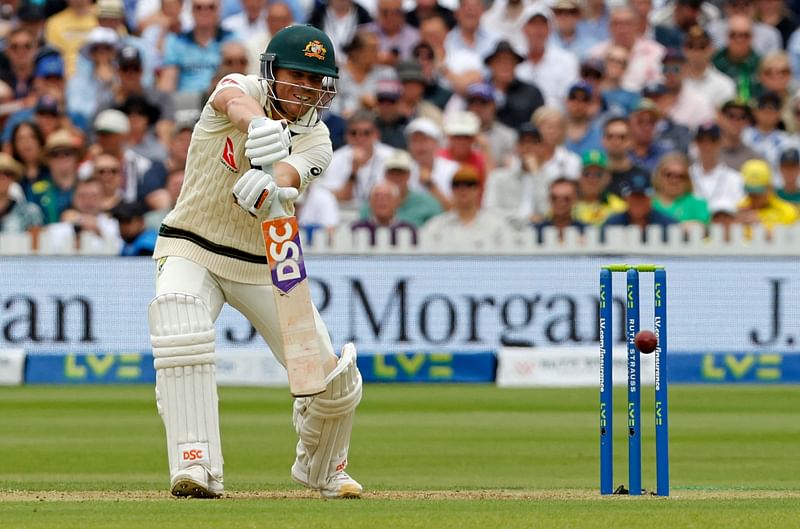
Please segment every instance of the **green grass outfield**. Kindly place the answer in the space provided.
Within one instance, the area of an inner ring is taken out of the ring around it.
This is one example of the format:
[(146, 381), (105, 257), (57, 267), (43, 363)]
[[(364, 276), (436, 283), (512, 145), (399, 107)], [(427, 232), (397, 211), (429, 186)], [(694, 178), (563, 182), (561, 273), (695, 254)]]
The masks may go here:
[[(357, 416), (348, 471), (365, 485), (366, 493), (361, 501), (325, 501), (291, 483), (289, 474), (295, 440), (290, 420), (290, 400), (285, 389), (221, 388), (220, 395), (228, 497), (221, 500), (177, 500), (169, 497), (163, 432), (151, 387), (38, 387), (0, 388), (0, 528), (190, 527), (237, 528), (474, 528), (497, 529), (530, 527), (619, 528), (800, 528), (800, 387), (709, 386), (672, 386), (670, 392), (672, 498), (600, 497), (598, 490), (598, 395), (596, 389), (500, 389), (490, 386), (368, 385)], [(649, 488), (654, 485), (652, 406), (652, 388), (643, 393), (644, 483)], [(616, 396), (616, 483), (627, 482), (623, 387)]]

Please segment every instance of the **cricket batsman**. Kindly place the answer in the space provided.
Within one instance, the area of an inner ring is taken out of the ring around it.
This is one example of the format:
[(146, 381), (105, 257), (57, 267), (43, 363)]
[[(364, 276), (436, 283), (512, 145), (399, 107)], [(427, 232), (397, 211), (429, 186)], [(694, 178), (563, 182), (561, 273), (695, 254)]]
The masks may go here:
[[(328, 166), (333, 152), (328, 129), (318, 116), (319, 109), (327, 108), (335, 94), (334, 79), (339, 77), (330, 37), (310, 25), (294, 25), (276, 33), (261, 56), (261, 76), (233, 74), (223, 77), (205, 104), (190, 143), (183, 187), (176, 205), (161, 227), (154, 257), (157, 261), (156, 294), (149, 306), (148, 318), (156, 373), (156, 405), (165, 425), (172, 495), (205, 498), (219, 497), (223, 492), (223, 464), (215, 373), (215, 322), (225, 302), (242, 313), (264, 339), (280, 362), (286, 364), (260, 224), (268, 215), (272, 201), (279, 200), (284, 210), (294, 212), (294, 199)], [(330, 498), (360, 497), (363, 487), (345, 472), (354, 412), (361, 398), (362, 384), (353, 344), (345, 344), (340, 357), (335, 356), (327, 329), (316, 309), (312, 307), (327, 390), (318, 396), (294, 399), (293, 422), (299, 438), (291, 479)]]

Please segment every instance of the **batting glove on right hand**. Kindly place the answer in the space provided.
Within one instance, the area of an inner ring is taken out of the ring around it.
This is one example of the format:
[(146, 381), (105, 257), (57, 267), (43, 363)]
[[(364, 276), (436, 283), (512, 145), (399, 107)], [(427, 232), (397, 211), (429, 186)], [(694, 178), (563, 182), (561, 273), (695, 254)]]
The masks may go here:
[(275, 192), (277, 187), (271, 175), (259, 169), (251, 169), (238, 179), (233, 188), (233, 195), (235, 200), (238, 205), (253, 216), (262, 220), (268, 216), (271, 203), (275, 197)]
[(250, 160), (252, 167), (266, 168), (288, 156), (291, 143), (291, 134), (281, 121), (277, 121), (264, 117), (251, 119), (248, 129), (248, 138), (245, 145), (245, 154)]

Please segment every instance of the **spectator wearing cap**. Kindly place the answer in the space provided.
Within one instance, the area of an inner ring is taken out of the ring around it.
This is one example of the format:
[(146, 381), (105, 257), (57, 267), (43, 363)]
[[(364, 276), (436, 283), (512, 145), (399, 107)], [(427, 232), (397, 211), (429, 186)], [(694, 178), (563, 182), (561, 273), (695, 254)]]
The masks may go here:
[(800, 217), (797, 208), (791, 203), (778, 197), (773, 190), (771, 170), (768, 163), (759, 159), (746, 161), (742, 168), (742, 174), (744, 185), (745, 197), (739, 204), (737, 218), (739, 222), (749, 226), (759, 224), (770, 230), (777, 225), (790, 225), (796, 223)]
[(380, 138), (376, 123), (375, 113), (365, 110), (358, 110), (347, 120), (346, 139), (347, 144), (334, 152), (330, 164), (319, 180), (320, 184), (332, 192), (339, 201), (340, 207), (351, 212), (357, 212), (359, 207), (368, 199), (369, 189), (383, 177), (383, 165), (386, 158), (394, 151), (391, 147), (380, 142)]
[(800, 188), (798, 178), (800, 175), (800, 150), (793, 147), (782, 152), (780, 158), (780, 171), (781, 183), (776, 190), (778, 197), (791, 203), (800, 209)]
[(652, 182), (654, 192), (653, 201), (653, 207), (660, 212), (670, 216), (683, 224), (708, 225), (710, 221), (710, 214), (707, 200), (694, 195), (692, 183), (689, 173), (690, 160), (682, 153), (672, 152), (664, 155), (659, 162), (653, 175)]
[(575, 219), (587, 225), (601, 226), (609, 216), (626, 211), (626, 203), (617, 195), (608, 190), (611, 183), (611, 174), (608, 169), (608, 160), (606, 154), (601, 150), (588, 150), (582, 156), (582, 169), (580, 177), (577, 182), (578, 200), (574, 207), (574, 215)]
[(556, 0), (550, 4), (554, 16), (552, 30), (550, 37), (551, 43), (571, 53), (580, 60), (586, 59), (589, 50), (600, 42), (591, 33), (581, 33), (576, 30), (581, 19), (581, 3), (577, 0)]
[(451, 9), (441, 4), (436, 0), (419, 0), (414, 3), (414, 7), (410, 10), (406, 12), (406, 21), (410, 26), (420, 29), (423, 21), (433, 18), (440, 18), (448, 29), (452, 29), (456, 24), (455, 17)]
[(49, 17), (45, 23), (44, 34), (45, 41), (52, 45), (60, 52), (64, 59), (66, 76), (70, 79), (75, 72), (78, 54), (90, 32), (99, 24), (95, 13), (94, 6), (91, 0), (67, 0), (67, 7), (60, 12)]
[(402, 90), (400, 82), (395, 80), (387, 79), (378, 82), (376, 86), (376, 106), (375, 110), (376, 116), (376, 123), (380, 136), (380, 142), (398, 149), (406, 149), (406, 143), (404, 131), (409, 121), (402, 111), (399, 102)]
[(785, 149), (798, 146), (798, 141), (791, 135), (780, 129), (782, 101), (780, 95), (775, 92), (765, 92), (758, 98), (753, 111), (753, 124), (742, 131), (742, 142), (756, 152), (759, 158), (766, 160), (772, 167), (777, 176), (780, 155)]
[(413, 161), (410, 179), (410, 188), (415, 189), (420, 188), (428, 192), (438, 200), (443, 209), (450, 208), (451, 186), (452, 176), (459, 167), (458, 163), (439, 155), (440, 148), (443, 140), (443, 134), (441, 128), (433, 121), (424, 117), (418, 117), (411, 121), (405, 130), (409, 153)]
[(591, 85), (584, 81), (578, 81), (569, 89), (565, 106), (566, 125), (566, 140), (564, 144), (567, 149), (580, 156), (587, 151), (601, 148), (602, 134), (599, 118), (599, 105), (594, 96), (594, 91)]
[(79, 54), (88, 61), (84, 63), (79, 62), (75, 74), (67, 82), (66, 102), (69, 111), (83, 116), (87, 121), (92, 119), (96, 113), (98, 99), (110, 99), (116, 75), (116, 67), (114, 63), (120, 40), (117, 32), (105, 27), (97, 27), (90, 32)]
[(761, 57), (753, 48), (752, 44), (753, 36), (753, 20), (743, 15), (734, 15), (727, 23), (727, 32), (728, 36), (727, 45), (716, 52), (712, 59), (712, 63), (718, 70), (732, 79), (736, 84), (737, 97), (747, 100), (754, 96), (759, 90), (757, 70)]
[(743, 132), (753, 121), (752, 106), (749, 102), (737, 98), (724, 103), (718, 113), (717, 120), (721, 133), (721, 161), (729, 167), (738, 171), (746, 160), (760, 157), (756, 152), (742, 141)]
[(35, 67), (35, 59), (39, 46), (34, 34), (27, 29), (19, 27), (10, 31), (5, 38), (5, 48), (0, 56), (0, 80), (9, 85), (13, 92), (13, 99), (18, 100), (22, 106), (30, 106), (33, 102), (30, 98), (26, 101), (22, 101), (33, 93), (33, 87)]
[(719, 108), (723, 103), (734, 98), (736, 94), (736, 85), (731, 78), (723, 74), (712, 64), (711, 59), (715, 52), (709, 35), (701, 26), (695, 25), (688, 29), (682, 48), (686, 60), (683, 86), (689, 91), (704, 95), (713, 104), (715, 108)]
[(51, 253), (71, 253), (77, 249), (86, 254), (106, 252), (109, 247), (117, 247), (121, 244), (118, 224), (104, 209), (101, 202), (102, 190), (100, 183), (95, 177), (83, 180), (77, 180), (70, 207), (62, 212), (59, 222), (48, 224), (40, 236), (40, 245), (46, 246)]
[(695, 195), (714, 205), (724, 204), (734, 208), (743, 197), (742, 177), (740, 173), (726, 165), (721, 157), (722, 142), (721, 129), (716, 123), (709, 123), (699, 126), (695, 135), (693, 147), (697, 154), (695, 162), (690, 166), (689, 170)]
[[(655, 130), (655, 142), (663, 153), (676, 150), (684, 153), (688, 153), (692, 135), (688, 127), (676, 123), (670, 115), (676, 101), (676, 96), (668, 91), (667, 87), (662, 83), (645, 86), (642, 91), (642, 96), (653, 103), (658, 114)], [(653, 106), (646, 102), (645, 106)]]
[(128, 142), (131, 149), (140, 155), (153, 161), (164, 161), (167, 157), (166, 147), (158, 139), (155, 132), (155, 126), (160, 118), (160, 109), (146, 98), (140, 95), (131, 95), (117, 108), (128, 117), (130, 128)]
[(97, 103), (98, 112), (120, 106), (131, 97), (136, 96), (145, 98), (151, 105), (155, 105), (159, 111), (159, 118), (155, 125), (155, 131), (161, 143), (168, 144), (175, 121), (175, 105), (172, 96), (153, 87), (145, 85), (143, 79), (144, 68), (142, 55), (136, 47), (124, 44), (117, 53), (115, 65), (116, 69), (116, 80), (113, 91), (104, 95)]
[[(398, 203), (395, 209), (393, 218), (397, 221), (406, 223), (416, 228), (420, 227), (431, 218), (443, 211), (439, 201), (427, 191), (414, 190), (410, 186), (410, 176), (413, 162), (408, 152), (397, 149), (387, 159), (384, 165), (384, 180), (392, 183), (398, 190)], [(367, 220), (373, 217), (373, 211), (370, 203), (363, 206), (360, 212), (361, 219)]]
[(666, 149), (658, 140), (657, 126), (662, 117), (661, 111), (653, 100), (644, 97), (631, 114), (629, 120), (632, 138), (632, 144), (629, 154), (634, 164), (644, 168), (650, 175)]
[(595, 57), (605, 57), (611, 46), (621, 46), (628, 51), (627, 65), (620, 86), (627, 90), (639, 92), (644, 85), (660, 80), (661, 75), (660, 64), (665, 51), (663, 46), (650, 38), (638, 32), (638, 13), (633, 9), (625, 5), (619, 5), (612, 8), (609, 15), (609, 24), (610, 38), (596, 45), (589, 51), (589, 55)]
[(755, 1), (751, 0), (724, 0), (722, 4), (724, 16), (709, 22), (706, 28), (713, 41), (715, 48), (720, 49), (730, 45), (732, 40), (737, 38), (731, 35), (731, 23), (735, 17), (741, 17), (753, 21), (750, 39), (753, 51), (761, 57), (783, 49), (783, 44), (780, 32), (773, 26), (757, 20), (756, 16)]
[(413, 56), (413, 50), (420, 40), (419, 30), (406, 22), (402, 0), (377, 0), (376, 13), (376, 20), (365, 25), (365, 29), (373, 32), (379, 36), (379, 47), (378, 62), (385, 65), (393, 65), (402, 60), (411, 60)]
[(69, 131), (65, 129), (60, 129), (48, 136), (45, 145), (45, 154), (49, 171), (49, 178), (34, 183), (31, 188), (31, 201), (40, 207), (44, 215), (44, 224), (59, 222), (62, 213), (71, 206), (75, 186), (78, 180), (78, 163), (80, 159), (80, 149), (78, 139)]
[(608, 169), (611, 175), (611, 181), (607, 190), (616, 195), (620, 195), (623, 184), (637, 174), (649, 174), (647, 169), (635, 164), (631, 155), (631, 150), (633, 145), (632, 128), (628, 118), (621, 116), (613, 116), (606, 121), (603, 126), (603, 147), (608, 159)]
[(15, 233), (22, 233), (36, 226), (40, 226), (43, 222), (42, 212), (36, 204), (30, 203), (23, 197), (12, 191), (14, 185), (22, 179), (23, 167), (7, 153), (0, 153), (0, 234)]
[(417, 241), (416, 227), (410, 223), (399, 220), (397, 216), (399, 206), (402, 200), (399, 188), (395, 183), (389, 180), (382, 180), (374, 185), (369, 194), (368, 207), (370, 212), (369, 216), (353, 222), (350, 227), (353, 234), (365, 230), (369, 233), (369, 241), (372, 246), (376, 245), (377, 233), (381, 230), (388, 230), (392, 247), (398, 243), (398, 232), (407, 231), (410, 235), (411, 244), (416, 245)]
[(155, 66), (155, 60), (152, 49), (141, 37), (129, 34), (126, 27), (124, 0), (97, 0), (96, 11), (99, 26), (110, 29), (119, 35), (119, 47), (133, 47), (138, 51), (142, 60), (143, 82), (145, 86), (152, 87), (154, 82)]
[(538, 130), (542, 140), (531, 149), (535, 159), (528, 160), (526, 164), (530, 169), (533, 178), (523, 180), (523, 189), (521, 193), (520, 209), (517, 213), (517, 217), (537, 223), (546, 214), (548, 206), (548, 191), (550, 183), (561, 177), (577, 180), (581, 170), (581, 160), (579, 156), (569, 150), (563, 145), (565, 133), (565, 121), (563, 113), (558, 109), (545, 106), (537, 110), (532, 117), (532, 123)]
[(306, 22), (320, 29), (330, 36), (337, 60), (341, 64), (347, 53), (345, 48), (355, 37), (358, 30), (374, 19), (367, 9), (352, 0), (335, 0), (326, 2), (315, 2)]
[(628, 63), (629, 51), (622, 46), (614, 45), (608, 47), (604, 57), (593, 59), (605, 63), (605, 71), (600, 87), (603, 101), (610, 112), (625, 116), (632, 112), (640, 100), (640, 92), (628, 90), (622, 87), (622, 82)]
[(540, 155), (542, 137), (540, 131), (531, 122), (524, 122), (516, 131), (517, 139), (515, 145), (515, 152), (510, 164), (496, 168), (489, 173), (482, 205), (515, 223), (527, 224), (529, 215), (525, 215), (522, 202), (525, 189), (532, 189), (532, 180), (538, 177), (539, 166), (538, 159)]
[(508, 232), (509, 226), (500, 215), (481, 206), (480, 174), (472, 165), (461, 165), (454, 175), (451, 182), (452, 194), (452, 208), (430, 219), (421, 229), (420, 238), (434, 244), (448, 242), (465, 247), (473, 247), (477, 245), (487, 245), (499, 240)]
[(474, 83), (468, 87), (465, 95), (466, 109), (476, 115), (480, 121), (480, 129), (482, 137), (485, 138), (492, 162), (495, 167), (509, 165), (514, 154), (514, 146), (516, 142), (516, 134), (514, 130), (500, 122), (496, 119), (497, 107), (495, 101), (493, 87), (487, 83)]
[(219, 22), (220, 0), (191, 0), (194, 27), (189, 31), (167, 35), (164, 45), (163, 60), (157, 83), (159, 89), (168, 93), (181, 92), (200, 94), (208, 87), (220, 63), (221, 47), (224, 42), (233, 39), (233, 34), (220, 26)]
[(31, 188), (34, 183), (48, 178), (48, 170), (44, 160), (45, 138), (41, 128), (33, 122), (23, 121), (12, 130), (10, 142), (10, 152), (14, 159), (23, 166), (23, 176), (20, 181), (20, 185), (25, 193), (26, 197), (30, 197)]
[(266, 0), (241, 0), (241, 11), (228, 16), (223, 19), (221, 24), (222, 28), (233, 33), (237, 40), (244, 42), (248, 42), (254, 40), (263, 40), (267, 32)]
[(337, 95), (331, 103), (331, 111), (347, 119), (355, 112), (361, 109), (374, 110), (376, 104), (375, 93), (378, 80), (393, 79), (395, 75), (391, 68), (378, 64), (378, 38), (376, 34), (365, 30), (359, 30), (350, 42), (344, 46), (345, 60), (339, 71), (339, 79), (337, 83)]
[(681, 48), (669, 48), (662, 59), (662, 70), (664, 78), (665, 96), (669, 101), (667, 105), (668, 109), (665, 113), (676, 123), (694, 130), (699, 124), (713, 120), (715, 116), (715, 107), (710, 99), (706, 98), (703, 94), (693, 91), (684, 84), (686, 69), (686, 58)]
[(563, 241), (565, 231), (569, 228), (576, 228), (581, 234), (587, 225), (575, 218), (574, 210), (578, 202), (578, 186), (575, 180), (564, 178), (558, 178), (550, 184), (548, 193), (549, 207), (548, 212), (544, 219), (534, 224), (538, 243), (543, 244), (545, 231), (550, 228), (556, 228), (558, 235), (558, 240)]
[[(621, 195), (627, 206), (626, 212), (616, 214), (609, 217), (602, 226), (602, 235), (604, 239), (606, 228), (614, 226), (638, 226), (641, 230), (641, 238), (642, 242), (646, 241), (648, 226), (655, 225), (664, 228), (677, 223), (674, 218), (659, 211), (653, 207), (652, 190), (649, 180), (645, 174), (637, 174), (624, 184), (621, 190)], [(664, 229), (662, 237), (666, 239), (666, 229)]]
[(425, 117), (435, 122), (440, 128), (443, 124), (443, 116), (441, 108), (433, 102), (440, 96), (435, 95), (433, 101), (427, 99), (429, 88), (435, 93), (446, 92), (445, 102), (450, 97), (451, 93), (443, 88), (425, 74), (421, 63), (415, 60), (398, 62), (395, 68), (401, 89), (398, 104), (401, 113), (409, 120), (419, 117)]
[(518, 65), (523, 62), (524, 58), (509, 41), (502, 40), (497, 43), (494, 49), (485, 59), (485, 63), (489, 71), (489, 82), (493, 88), (497, 109), (497, 120), (512, 128), (516, 128), (527, 122), (536, 110), (545, 104), (543, 94), (536, 85), (523, 81), (516, 75), (515, 70)]
[[(143, 201), (142, 190), (142, 184), (145, 173), (152, 167), (152, 161), (138, 154), (129, 147), (128, 142), (130, 131), (130, 124), (127, 116), (121, 111), (114, 109), (108, 109), (99, 113), (93, 123), (96, 139), (96, 143), (90, 147), (90, 156), (94, 157), (101, 153), (109, 154), (115, 157), (121, 164), (123, 179), (123, 199), (127, 201)], [(83, 163), (80, 168), (81, 173), (85, 175), (91, 174), (93, 170), (93, 163), (91, 159)]]
[(553, 25), (553, 15), (551, 10), (539, 3), (535, 3), (524, 10), (522, 18), (524, 22), (522, 30), (525, 37), (528, 51), (524, 61), (516, 67), (516, 74), (521, 80), (537, 86), (541, 91), (544, 97), (546, 105), (558, 108), (562, 106), (563, 101), (570, 86), (578, 79), (579, 69), (579, 64), (576, 56), (553, 44), (549, 40)]
[(157, 236), (157, 232), (146, 227), (144, 217), (146, 210), (145, 206), (137, 202), (121, 202), (110, 211), (111, 216), (119, 222), (119, 232), (123, 242), (120, 255), (124, 257), (147, 256), (153, 256)]
[(467, 111), (454, 112), (446, 121), (444, 131), (446, 137), (445, 144), (439, 151), (439, 155), (455, 162), (462, 166), (469, 165), (475, 168), (479, 176), (480, 190), (482, 195), (487, 173), (494, 165), (485, 139), (480, 130), (480, 120), (474, 113)]

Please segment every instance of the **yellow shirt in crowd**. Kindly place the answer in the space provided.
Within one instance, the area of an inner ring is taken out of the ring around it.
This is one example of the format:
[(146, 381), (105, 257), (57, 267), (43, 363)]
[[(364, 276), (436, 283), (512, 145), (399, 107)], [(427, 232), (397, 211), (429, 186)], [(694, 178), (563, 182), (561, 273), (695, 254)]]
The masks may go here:
[[(782, 224), (786, 225), (795, 223), (800, 216), (796, 207), (789, 202), (780, 198), (770, 191), (769, 199), (766, 206), (758, 210), (758, 216), (762, 225), (769, 229), (778, 224)], [(749, 209), (752, 207), (750, 197), (747, 197), (739, 203), (739, 209)]]
[(73, 9), (67, 8), (46, 20), (44, 31), (45, 39), (53, 46), (61, 52), (65, 63), (65, 75), (67, 79), (74, 74), (79, 51), (89, 33), (93, 29), (98, 26), (98, 21), (93, 11), (86, 15), (77, 15)]

